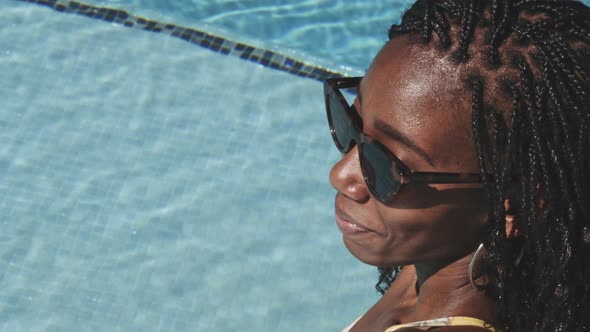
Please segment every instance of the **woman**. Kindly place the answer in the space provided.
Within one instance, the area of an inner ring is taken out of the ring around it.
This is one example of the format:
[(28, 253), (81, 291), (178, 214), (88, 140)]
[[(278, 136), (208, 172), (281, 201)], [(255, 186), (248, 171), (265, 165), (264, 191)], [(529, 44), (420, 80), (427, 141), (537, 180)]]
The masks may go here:
[[(376, 304), (345, 331), (484, 331), (590, 331), (590, 137), (587, 130), (590, 123), (590, 10), (581, 3), (572, 1), (532, 1), (420, 0), (405, 13), (401, 24), (390, 27), (390, 41), (382, 48), (363, 78), (334, 78), (325, 83), (326, 107), (334, 141), (344, 156), (331, 170), (330, 180), (337, 192), (335, 203), (336, 221), (348, 250), (361, 261), (379, 267), (380, 277), (376, 288), (384, 294)], [(359, 92), (352, 106), (347, 104), (342, 94), (357, 87)]]

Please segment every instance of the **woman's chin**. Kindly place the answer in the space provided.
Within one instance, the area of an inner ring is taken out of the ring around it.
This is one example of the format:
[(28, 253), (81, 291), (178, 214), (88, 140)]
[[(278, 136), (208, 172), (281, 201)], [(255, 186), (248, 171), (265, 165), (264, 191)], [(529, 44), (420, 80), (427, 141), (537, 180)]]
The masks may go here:
[(344, 244), (350, 253), (357, 259), (366, 264), (378, 267), (386, 267), (401, 266), (411, 264), (407, 259), (402, 259), (402, 257), (397, 257), (392, 251), (382, 250), (376, 247), (370, 246), (370, 244), (351, 240), (345, 237), (343, 237)]

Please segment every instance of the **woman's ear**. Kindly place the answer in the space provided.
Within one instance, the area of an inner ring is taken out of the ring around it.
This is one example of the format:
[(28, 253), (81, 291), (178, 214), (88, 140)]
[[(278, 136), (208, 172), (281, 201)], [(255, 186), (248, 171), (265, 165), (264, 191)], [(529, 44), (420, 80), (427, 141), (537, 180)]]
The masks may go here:
[(511, 239), (517, 238), (522, 235), (522, 231), (521, 227), (520, 222), (516, 213), (515, 210), (516, 205), (514, 199), (507, 198), (504, 202), (505, 211), (506, 217), (505, 221), (506, 227), (506, 238)]
[[(524, 235), (527, 224), (523, 217), (522, 213), (519, 213), (520, 203), (518, 196), (514, 194), (516, 191), (510, 191), (504, 203), (506, 218), (506, 235), (508, 239), (514, 239)], [(538, 206), (539, 210), (543, 210), (546, 204), (547, 196), (546, 192), (541, 184), (538, 184), (536, 188), (538, 197)]]

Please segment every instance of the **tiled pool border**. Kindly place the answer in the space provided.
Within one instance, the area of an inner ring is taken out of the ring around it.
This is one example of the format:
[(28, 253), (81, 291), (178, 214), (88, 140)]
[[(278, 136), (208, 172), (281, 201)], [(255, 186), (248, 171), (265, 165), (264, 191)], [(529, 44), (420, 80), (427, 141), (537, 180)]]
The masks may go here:
[(96, 6), (76, 1), (52, 0), (17, 0), (25, 2), (33, 3), (49, 7), (60, 12), (76, 14), (121, 25), (126, 27), (139, 29), (157, 33), (163, 33), (222, 54), (235, 56), (261, 65), (270, 68), (303, 77), (322, 81), (328, 78), (346, 76), (344, 74), (298, 60), (292, 57), (270, 50), (260, 48), (212, 34), (208, 32), (192, 28), (157, 21), (134, 15), (124, 10)]

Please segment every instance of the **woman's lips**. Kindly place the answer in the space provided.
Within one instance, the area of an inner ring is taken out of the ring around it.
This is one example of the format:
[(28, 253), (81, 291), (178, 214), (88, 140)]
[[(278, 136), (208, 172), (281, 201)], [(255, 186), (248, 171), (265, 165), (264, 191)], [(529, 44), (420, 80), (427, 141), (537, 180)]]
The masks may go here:
[(349, 217), (345, 216), (342, 212), (337, 210), (336, 213), (336, 222), (338, 227), (343, 234), (349, 235), (372, 232), (372, 231), (366, 228), (351, 221)]

